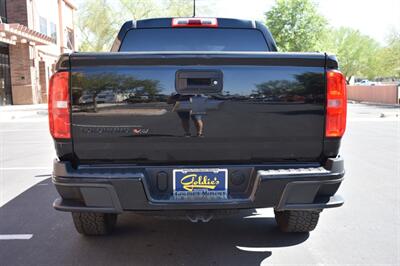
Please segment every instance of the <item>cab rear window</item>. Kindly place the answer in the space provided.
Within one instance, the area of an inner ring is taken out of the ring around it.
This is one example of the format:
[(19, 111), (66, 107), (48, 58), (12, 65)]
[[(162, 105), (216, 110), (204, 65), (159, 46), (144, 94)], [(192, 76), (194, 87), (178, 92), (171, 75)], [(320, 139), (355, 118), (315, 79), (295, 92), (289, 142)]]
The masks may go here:
[(128, 31), (120, 47), (120, 51), (207, 51), (269, 51), (266, 41), (263, 35), (259, 30), (253, 29), (199, 28), (162, 28), (158, 29), (133, 29)]

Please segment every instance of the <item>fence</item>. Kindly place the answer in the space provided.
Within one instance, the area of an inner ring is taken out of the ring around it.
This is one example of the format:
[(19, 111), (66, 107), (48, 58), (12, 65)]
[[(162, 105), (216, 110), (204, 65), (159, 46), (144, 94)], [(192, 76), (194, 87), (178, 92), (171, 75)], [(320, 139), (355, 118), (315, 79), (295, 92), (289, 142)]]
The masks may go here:
[(348, 101), (349, 100), (375, 103), (394, 104), (399, 104), (399, 89), (397, 85), (378, 85), (376, 86), (347, 86)]

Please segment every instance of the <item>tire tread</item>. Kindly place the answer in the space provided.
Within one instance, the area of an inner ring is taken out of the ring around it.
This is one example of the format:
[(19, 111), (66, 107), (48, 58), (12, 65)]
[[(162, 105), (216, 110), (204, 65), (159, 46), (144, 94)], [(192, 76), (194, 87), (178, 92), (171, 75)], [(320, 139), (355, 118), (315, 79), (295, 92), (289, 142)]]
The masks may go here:
[(100, 213), (82, 212), (73, 212), (72, 215), (73, 221), (76, 229), (80, 234), (87, 235), (106, 235), (110, 233), (114, 229), (116, 222), (117, 215), (115, 214)]
[(308, 232), (313, 231), (316, 227), (318, 223), (320, 211), (311, 211), (291, 210), (286, 211), (275, 211), (275, 218), (278, 225), (281, 231), (286, 232)]

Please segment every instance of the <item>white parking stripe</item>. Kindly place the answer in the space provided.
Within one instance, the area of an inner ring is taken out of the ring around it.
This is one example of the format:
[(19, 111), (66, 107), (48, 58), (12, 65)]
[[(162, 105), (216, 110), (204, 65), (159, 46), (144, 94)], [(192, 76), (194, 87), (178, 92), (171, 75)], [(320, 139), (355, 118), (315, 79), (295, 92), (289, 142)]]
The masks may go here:
[(50, 167), (0, 167), (0, 170), (52, 170), (52, 168)]
[[(14, 130), (0, 130), (0, 133), (19, 132), (24, 132), (22, 131), (26, 132), (28, 130), (26, 129), (16, 129)], [(29, 132), (43, 132), (48, 131), (47, 127), (46, 129), (29, 129)]]
[(350, 122), (399, 122), (400, 120), (400, 118), (393, 117), (391, 118), (370, 118), (364, 117), (366, 118), (348, 118), (347, 121)]
[(32, 238), (33, 236), (33, 234), (0, 234), (0, 241), (3, 240), (28, 240)]

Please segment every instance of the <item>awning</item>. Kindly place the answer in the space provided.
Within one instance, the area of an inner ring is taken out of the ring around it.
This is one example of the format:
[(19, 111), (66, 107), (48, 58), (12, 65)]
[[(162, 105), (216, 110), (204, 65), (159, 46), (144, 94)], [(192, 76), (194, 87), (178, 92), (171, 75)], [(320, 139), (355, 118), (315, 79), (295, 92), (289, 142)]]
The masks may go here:
[(8, 44), (15, 45), (18, 43), (25, 43), (29, 42), (32, 45), (48, 45), (55, 44), (56, 40), (51, 37), (33, 30), (23, 25), (19, 24), (14, 24), (0, 23), (0, 42), (6, 43)]

